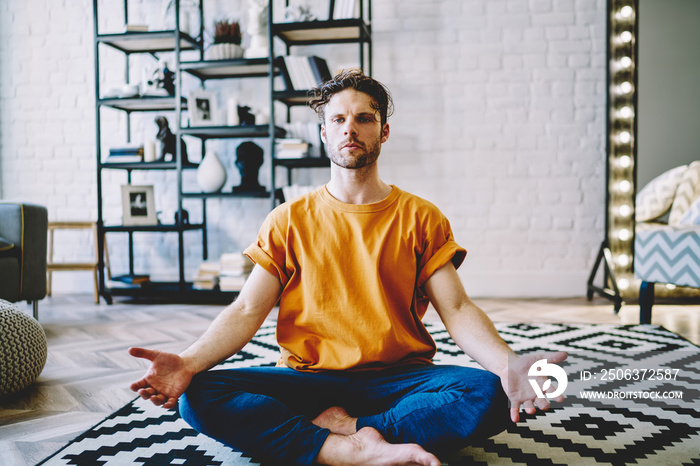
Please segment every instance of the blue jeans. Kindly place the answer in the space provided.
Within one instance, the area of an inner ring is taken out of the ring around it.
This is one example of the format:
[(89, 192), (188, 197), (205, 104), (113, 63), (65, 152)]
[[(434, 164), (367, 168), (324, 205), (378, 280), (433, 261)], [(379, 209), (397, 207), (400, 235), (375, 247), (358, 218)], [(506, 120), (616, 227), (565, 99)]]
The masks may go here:
[(330, 432), (313, 424), (311, 420), (331, 406), (344, 407), (357, 421), (357, 430), (367, 426), (377, 429), (390, 443), (417, 443), (429, 451), (436, 452), (463, 447), (480, 438), (486, 438), (505, 429), (509, 421), (508, 401), (497, 376), (487, 371), (457, 366), (411, 365), (376, 371), (348, 372), (334, 371), (318, 372), (299, 372), (289, 368), (265, 367), (208, 371), (196, 375), (179, 404), (181, 416), (196, 430), (218, 440), (234, 449), (259, 458), (282, 461), (286, 464), (311, 465)]

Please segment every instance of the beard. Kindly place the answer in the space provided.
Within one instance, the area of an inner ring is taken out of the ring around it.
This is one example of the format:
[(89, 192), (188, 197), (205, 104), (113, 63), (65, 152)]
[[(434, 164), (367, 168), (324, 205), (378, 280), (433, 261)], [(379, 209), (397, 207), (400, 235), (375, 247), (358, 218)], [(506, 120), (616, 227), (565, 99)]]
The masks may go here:
[[(344, 141), (336, 145), (327, 144), (327, 148), (328, 156), (333, 163), (343, 168), (352, 169), (359, 169), (370, 165), (376, 162), (379, 156), (381, 148), (381, 135), (376, 140), (372, 141), (367, 145), (360, 142), (352, 138)], [(355, 150), (350, 153), (341, 153), (343, 147), (350, 143), (361, 145), (362, 151)]]

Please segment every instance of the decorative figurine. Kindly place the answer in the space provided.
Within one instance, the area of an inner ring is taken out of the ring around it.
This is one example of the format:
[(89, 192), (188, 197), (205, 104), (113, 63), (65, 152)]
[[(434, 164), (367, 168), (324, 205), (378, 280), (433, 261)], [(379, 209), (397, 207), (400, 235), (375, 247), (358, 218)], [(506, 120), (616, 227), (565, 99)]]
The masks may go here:
[(238, 106), (238, 112), (239, 124), (245, 126), (255, 126), (255, 115), (250, 112), (251, 108), (247, 106)]
[(318, 20), (315, 16), (308, 5), (290, 5), (285, 8), (285, 22), (308, 22)]
[(174, 215), (174, 217), (175, 223), (179, 224), (180, 223), (184, 225), (188, 225), (189, 223), (189, 214), (187, 210), (182, 209), (181, 211), (176, 211)]
[(245, 58), (264, 58), (268, 57), (268, 49), (269, 45), (268, 40), (268, 0), (248, 0), (248, 22), (246, 31), (250, 37), (250, 41), (248, 47), (245, 51)]
[(150, 73), (150, 76), (144, 69), (140, 92), (141, 96), (175, 96), (175, 86), (174, 81), (175, 77), (175, 73), (168, 69), (167, 61), (159, 60)]
[(264, 152), (261, 147), (250, 141), (247, 141), (240, 144), (236, 150), (237, 158), (235, 162), (241, 176), (241, 185), (233, 187), (233, 193), (252, 192), (256, 192), (265, 191), (265, 187), (260, 185), (258, 181), (258, 176), (259, 170), (262, 165), (264, 156)]
[[(172, 159), (174, 162), (176, 155), (176, 137), (169, 128), (168, 120), (163, 116), (159, 116), (154, 120), (158, 126), (159, 130), (157, 134), (157, 138), (161, 144), (159, 161), (165, 161), (166, 154), (172, 154)], [(185, 141), (180, 140), (181, 145), (182, 165), (189, 165)]]

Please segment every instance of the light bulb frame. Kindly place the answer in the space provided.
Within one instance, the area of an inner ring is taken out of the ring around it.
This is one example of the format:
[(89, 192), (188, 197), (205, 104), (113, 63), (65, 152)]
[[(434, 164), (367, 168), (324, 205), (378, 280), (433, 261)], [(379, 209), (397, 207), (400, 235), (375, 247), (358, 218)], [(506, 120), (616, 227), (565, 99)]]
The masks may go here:
[[(588, 281), (587, 297), (590, 301), (596, 293), (613, 301), (615, 313), (619, 311), (625, 298), (637, 299), (638, 295), (638, 281), (634, 276), (635, 209), (631, 208), (627, 215), (622, 215), (620, 206), (634, 206), (636, 194), (637, 128), (637, 88), (638, 26), (639, 0), (607, 0), (607, 39), (606, 48), (607, 66), (606, 87), (607, 91), (606, 134), (606, 176), (605, 225), (604, 239)], [(603, 267), (603, 283), (600, 287), (594, 284), (601, 264)], [(623, 240), (620, 236), (621, 231), (629, 232)], [(627, 261), (617, 259), (626, 255)], [(623, 11), (631, 13), (623, 16)], [(630, 189), (619, 189), (624, 186)], [(620, 162), (625, 157), (625, 163)]]

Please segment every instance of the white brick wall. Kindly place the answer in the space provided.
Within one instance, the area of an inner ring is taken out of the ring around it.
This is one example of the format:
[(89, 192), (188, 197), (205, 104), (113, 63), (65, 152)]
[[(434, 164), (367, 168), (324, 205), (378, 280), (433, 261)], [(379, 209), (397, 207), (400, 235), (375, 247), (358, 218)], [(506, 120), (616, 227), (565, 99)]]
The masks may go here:
[[(470, 251), (459, 273), (472, 296), (568, 296), (585, 294), (585, 283), (603, 234), (605, 83), (605, 1), (596, 0), (375, 0), (373, 9), (374, 76), (391, 88), (397, 109), (390, 121), (392, 132), (380, 158), (382, 176), (388, 181), (433, 201), (450, 218), (458, 241)], [(40, 203), (48, 206), (51, 219), (96, 219), (95, 132), (92, 26), (92, 1), (12, 0), (0, 3), (0, 197)], [(208, 201), (210, 255), (246, 247), (252, 240), (270, 205), (266, 200), (213, 200)], [(155, 275), (176, 275), (176, 234), (141, 234), (136, 236), (137, 269)], [(134, 173), (133, 183), (155, 184), (157, 208), (166, 218), (176, 208), (174, 173)], [(222, 96), (239, 91), (254, 107), (266, 108), (267, 85), (265, 79), (207, 84)], [(121, 214), (119, 188), (126, 174), (105, 172), (105, 217), (118, 219)], [(125, 142), (125, 119), (116, 112), (103, 112), (104, 145)], [(123, 83), (123, 62), (119, 54), (103, 52), (102, 86)], [(78, 273), (55, 274), (55, 292), (91, 291), (89, 275)], [(310, 52), (326, 56), (332, 68), (354, 63), (355, 46), (316, 47)], [(228, 168), (227, 189), (240, 181), (234, 164), (236, 142), (214, 141), (212, 145)], [(88, 237), (63, 237), (57, 257), (89, 256)], [(126, 239), (120, 235), (108, 236), (114, 273), (124, 272), (126, 265)], [(201, 258), (200, 233), (188, 232), (186, 250), (187, 275), (191, 276)], [(243, 1), (206, 0), (208, 11), (245, 18)], [(153, 0), (130, 1), (134, 19), (157, 18), (161, 2)], [(134, 142), (155, 135), (154, 113), (133, 119)], [(103, 32), (117, 28), (122, 20), (117, 1), (110, 0), (104, 3)], [(323, 183), (328, 173), (318, 170), (296, 175), (302, 183)], [(185, 206), (195, 220), (201, 217), (197, 202), (189, 201)], [(307, 109), (293, 109), (296, 118), (314, 118)], [(194, 160), (200, 156), (196, 140), (187, 143)], [(132, 58), (132, 69), (138, 70), (148, 58)], [(194, 172), (185, 174), (185, 184), (194, 184)], [(260, 179), (266, 183), (269, 169), (264, 165)], [(309, 2), (322, 12), (325, 1)]]

